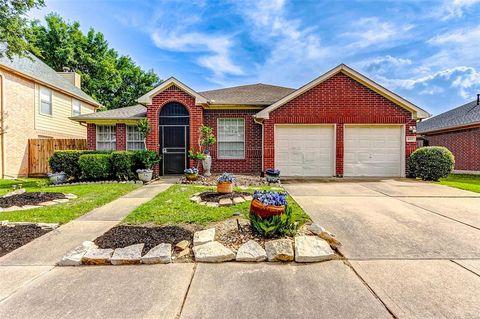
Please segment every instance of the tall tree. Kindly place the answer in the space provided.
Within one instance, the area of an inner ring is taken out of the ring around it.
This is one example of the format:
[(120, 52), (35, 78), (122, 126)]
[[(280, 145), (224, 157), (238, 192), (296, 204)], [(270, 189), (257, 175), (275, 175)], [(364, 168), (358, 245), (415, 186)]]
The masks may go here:
[(39, 21), (32, 22), (27, 37), (30, 43), (37, 49), (35, 54), (56, 71), (62, 71), (65, 67), (82, 75), (82, 89), (102, 104), (108, 109), (134, 105), (137, 98), (150, 90), (160, 82), (158, 76), (151, 70), (145, 71), (135, 64), (130, 57), (121, 55), (114, 49), (110, 48), (102, 33), (96, 31), (92, 28), (85, 34), (81, 31), (79, 22), (67, 23), (57, 14), (52, 13), (45, 17), (46, 25), (42, 25)]
[(44, 6), (44, 0), (0, 0), (0, 57), (7, 56), (10, 60), (16, 55), (22, 56), (26, 55), (28, 51), (32, 49), (27, 41), (25, 36), (28, 26), (28, 21), (25, 16), (28, 11), (34, 8), (38, 8)]

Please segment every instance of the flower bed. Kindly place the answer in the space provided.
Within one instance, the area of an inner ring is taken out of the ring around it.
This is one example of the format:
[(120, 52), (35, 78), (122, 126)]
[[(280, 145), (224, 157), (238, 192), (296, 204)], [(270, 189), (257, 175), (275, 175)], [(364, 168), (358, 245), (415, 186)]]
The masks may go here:
[(29, 224), (17, 223), (8, 223), (8, 221), (3, 221), (0, 227), (0, 257), (18, 248), (43, 235), (51, 231), (55, 227), (43, 227), (39, 225), (28, 223)]

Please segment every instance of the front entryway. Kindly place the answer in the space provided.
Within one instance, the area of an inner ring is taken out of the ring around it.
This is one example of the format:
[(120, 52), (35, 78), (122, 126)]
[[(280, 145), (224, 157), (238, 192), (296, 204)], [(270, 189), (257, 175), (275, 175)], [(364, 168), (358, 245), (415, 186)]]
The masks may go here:
[(333, 125), (277, 125), (275, 128), (275, 167), (281, 171), (283, 176), (330, 176), (334, 175), (334, 142), (335, 134)]
[(189, 114), (187, 109), (181, 103), (175, 102), (171, 102), (162, 107), (160, 114), (159, 121), (160, 126), (159, 129), (160, 152), (162, 156), (162, 175), (177, 174), (182, 174), (186, 167), (188, 158), (187, 155), (189, 144)]

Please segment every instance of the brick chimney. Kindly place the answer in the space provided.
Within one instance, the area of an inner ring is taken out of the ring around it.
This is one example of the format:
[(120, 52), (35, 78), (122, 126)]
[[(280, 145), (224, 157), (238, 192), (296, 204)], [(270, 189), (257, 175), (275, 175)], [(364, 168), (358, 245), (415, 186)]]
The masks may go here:
[(63, 72), (57, 72), (58, 74), (71, 83), (77, 87), (81, 89), (81, 75), (75, 72), (69, 70), (65, 68)]

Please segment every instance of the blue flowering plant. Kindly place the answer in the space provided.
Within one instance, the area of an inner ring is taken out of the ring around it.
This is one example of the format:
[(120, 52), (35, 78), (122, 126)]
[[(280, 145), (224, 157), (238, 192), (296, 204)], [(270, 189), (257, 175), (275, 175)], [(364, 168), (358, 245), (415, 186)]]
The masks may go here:
[(262, 190), (258, 190), (253, 193), (253, 198), (256, 199), (266, 206), (283, 206), (287, 205), (287, 198), (286, 200), (287, 194), (284, 192), (279, 192)]
[(218, 177), (217, 182), (220, 183), (233, 183), (237, 180), (236, 179), (234, 175), (230, 173), (225, 172), (220, 176)]
[(185, 168), (184, 173), (188, 175), (198, 174), (198, 169), (195, 167), (191, 167), (191, 168), (186, 169)]

